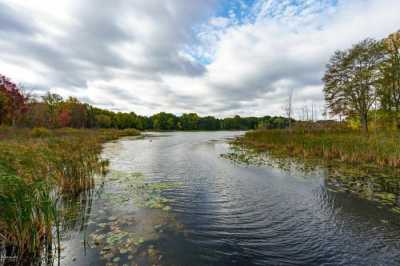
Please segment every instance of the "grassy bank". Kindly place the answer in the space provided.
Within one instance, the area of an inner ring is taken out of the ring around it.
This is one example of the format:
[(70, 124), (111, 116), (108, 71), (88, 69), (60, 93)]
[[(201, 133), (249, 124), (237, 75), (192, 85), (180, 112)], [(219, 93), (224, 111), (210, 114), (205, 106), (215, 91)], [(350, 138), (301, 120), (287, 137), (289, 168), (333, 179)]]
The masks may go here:
[(258, 151), (267, 152), (274, 156), (286, 156), (303, 158), (308, 159), (321, 159), (349, 164), (371, 164), (382, 168), (387, 167), (400, 168), (400, 134), (397, 132), (379, 132), (368, 135), (361, 134), (359, 131), (348, 129), (315, 129), (311, 130), (299, 129), (292, 130), (268, 130), (252, 131), (245, 134), (245, 136), (237, 140), (237, 143), (250, 147)]
[(68, 194), (78, 194), (89, 189), (93, 186), (93, 175), (105, 173), (108, 162), (100, 158), (101, 149), (104, 142), (126, 136), (135, 136), (141, 134), (135, 130), (88, 130), (66, 129), (50, 130), (38, 128), (32, 130), (26, 129), (0, 128), (0, 242), (5, 243), (7, 253), (16, 256), (21, 260), (42, 254), (52, 248), (53, 238), (56, 234), (56, 229), (60, 220), (59, 215), (58, 203), (59, 199)]
[(323, 169), (325, 180), (330, 190), (352, 193), (364, 198), (384, 204), (397, 213), (400, 213), (400, 134), (396, 132), (378, 132), (365, 135), (357, 131), (346, 128), (312, 129), (297, 128), (290, 130), (264, 130), (248, 132), (242, 137), (234, 141), (233, 152), (224, 157), (245, 163), (258, 164), (271, 163), (275, 166), (289, 170), (294, 168), (305, 173), (320, 169)]

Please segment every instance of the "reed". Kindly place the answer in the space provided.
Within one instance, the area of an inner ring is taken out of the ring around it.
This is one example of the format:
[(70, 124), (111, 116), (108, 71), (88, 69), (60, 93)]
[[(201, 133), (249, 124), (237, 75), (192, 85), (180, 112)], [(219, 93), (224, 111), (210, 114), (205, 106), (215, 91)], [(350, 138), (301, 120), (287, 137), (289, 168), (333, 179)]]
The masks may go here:
[(41, 256), (52, 249), (53, 238), (57, 235), (59, 223), (63, 218), (58, 216), (62, 213), (60, 201), (69, 195), (78, 195), (89, 190), (94, 185), (93, 176), (97, 174), (103, 174), (107, 170), (108, 162), (101, 159), (100, 155), (103, 142), (125, 136), (140, 135), (137, 130), (88, 130), (66, 129), (51, 130), (43, 129), (15, 129), (1, 127), (0, 132), (0, 242), (5, 243), (7, 253), (16, 255), (20, 264), (28, 259)]
[[(29, 181), (17, 176), (10, 170), (1, 165), (0, 170), (0, 230), (3, 240), (9, 248), (9, 256), (17, 256), (19, 262), (25, 261), (25, 258), (34, 257), (41, 253), (49, 243), (51, 243), (52, 230), (56, 212), (55, 205), (56, 201), (51, 193), (51, 184), (44, 181)], [(15, 248), (10, 251), (10, 247)]]
[(361, 134), (359, 131), (345, 128), (337, 129), (312, 129), (297, 128), (290, 130), (266, 130), (252, 131), (245, 134), (245, 136), (237, 140), (236, 143), (250, 147), (258, 151), (267, 152), (272, 155), (283, 157), (287, 156), (308, 159), (322, 159), (326, 161), (332, 161), (350, 164), (370, 164), (381, 168), (388, 167), (396, 168), (400, 167), (400, 151), (399, 132), (391, 131), (385, 131), (375, 132), (368, 135)]

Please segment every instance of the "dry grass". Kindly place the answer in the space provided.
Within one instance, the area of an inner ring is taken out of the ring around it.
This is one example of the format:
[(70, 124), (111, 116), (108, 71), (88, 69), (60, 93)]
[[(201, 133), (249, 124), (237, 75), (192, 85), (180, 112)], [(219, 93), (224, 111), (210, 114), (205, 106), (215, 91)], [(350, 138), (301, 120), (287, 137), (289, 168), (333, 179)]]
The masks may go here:
[(400, 167), (400, 134), (397, 132), (380, 132), (372, 133), (368, 136), (362, 134), (358, 131), (344, 128), (330, 129), (323, 129), (315, 128), (311, 129), (297, 128), (290, 130), (263, 130), (249, 132), (236, 142), (250, 147), (258, 151), (267, 151), (271, 154), (277, 156), (282, 156), (299, 157), (307, 159), (316, 159), (333, 160), (339, 162), (353, 164), (373, 164), (379, 167), (392, 167), (396, 168)]

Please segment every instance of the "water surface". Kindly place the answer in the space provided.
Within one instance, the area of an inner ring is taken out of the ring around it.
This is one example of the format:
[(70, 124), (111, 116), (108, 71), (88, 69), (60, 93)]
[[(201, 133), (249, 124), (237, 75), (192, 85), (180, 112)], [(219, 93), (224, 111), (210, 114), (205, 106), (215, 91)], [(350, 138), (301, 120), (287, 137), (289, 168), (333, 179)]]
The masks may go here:
[[(323, 171), (316, 174), (307, 174), (296, 171), (285, 171), (269, 166), (249, 166), (238, 164), (220, 156), (230, 151), (227, 140), (244, 133), (240, 132), (175, 132), (171, 133), (153, 133), (142, 139), (123, 139), (105, 145), (103, 156), (110, 160), (110, 174), (103, 179), (98, 178), (96, 187), (89, 199), (80, 201), (79, 207), (86, 210), (82, 215), (70, 219), (75, 222), (80, 218), (81, 223), (71, 222), (69, 227), (64, 228), (61, 256), (61, 265), (169, 265), (400, 265), (400, 217), (376, 203), (358, 198), (350, 194), (332, 191), (326, 184)], [(148, 184), (161, 184), (162, 188), (155, 186), (149, 188)], [(135, 193), (139, 193), (142, 198), (138, 199)]]

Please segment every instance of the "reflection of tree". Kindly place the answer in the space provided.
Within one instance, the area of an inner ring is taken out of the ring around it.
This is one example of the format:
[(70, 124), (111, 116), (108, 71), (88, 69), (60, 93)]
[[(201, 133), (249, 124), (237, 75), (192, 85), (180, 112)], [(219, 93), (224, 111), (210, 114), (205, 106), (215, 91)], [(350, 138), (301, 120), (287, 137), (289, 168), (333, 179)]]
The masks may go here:
[(85, 253), (87, 248), (87, 236), (86, 232), (92, 209), (94, 193), (94, 189), (89, 188), (77, 194), (61, 194), (58, 200), (57, 209), (57, 218), (55, 222), (56, 232), (56, 242), (52, 244), (55, 249), (53, 252), (57, 252), (57, 256), (53, 256), (58, 262), (60, 265), (61, 253), (61, 240), (65, 240), (70, 238), (72, 236), (69, 234), (76, 232), (84, 232), (84, 237), (83, 241)]
[(261, 153), (257, 151), (240, 144), (234, 143), (230, 148), (229, 153), (220, 156), (241, 164), (252, 165), (269, 165), (283, 170), (292, 173), (296, 172), (302, 175), (323, 175), (330, 186), (336, 190), (341, 191), (347, 191), (365, 199), (374, 200), (393, 207), (400, 207), (400, 174), (399, 170), (393, 169), (383, 169), (368, 165), (363, 165), (345, 164), (332, 161), (327, 161), (320, 159), (313, 159), (313, 160), (296, 157), (289, 157), (285, 155), (278, 155), (266, 152)]

